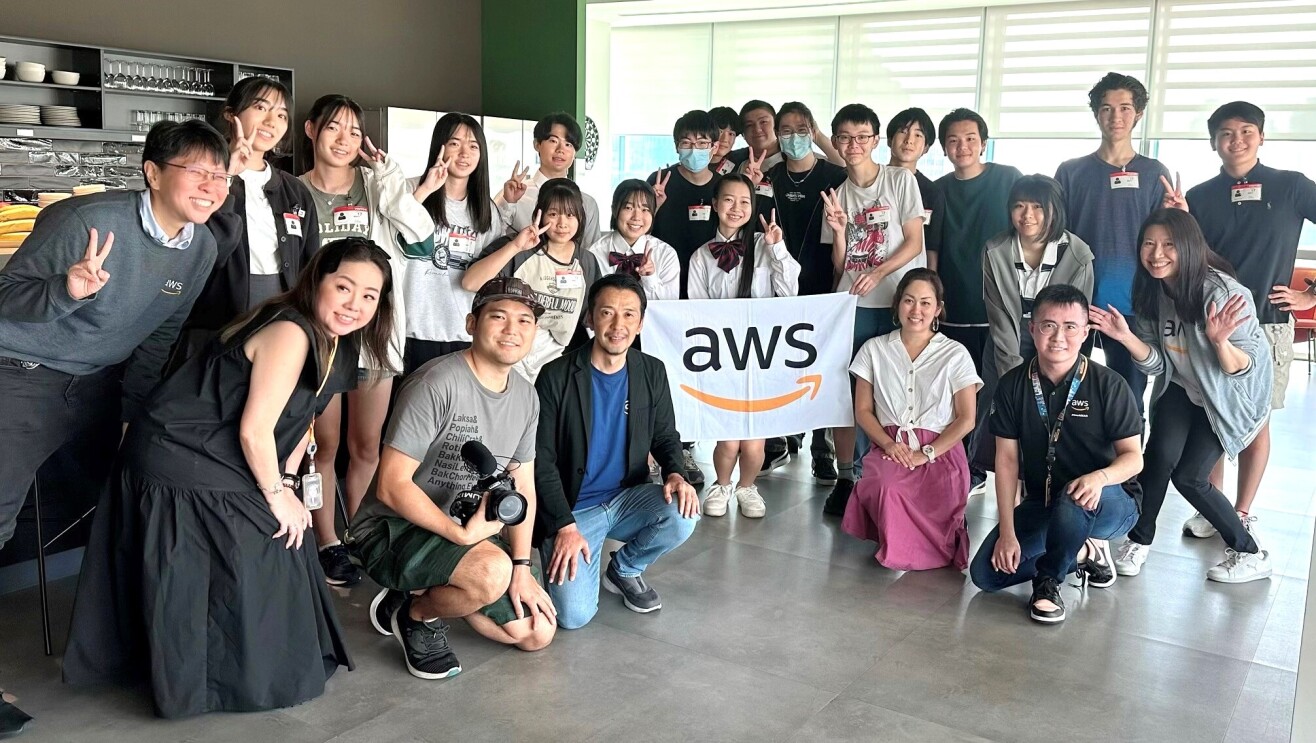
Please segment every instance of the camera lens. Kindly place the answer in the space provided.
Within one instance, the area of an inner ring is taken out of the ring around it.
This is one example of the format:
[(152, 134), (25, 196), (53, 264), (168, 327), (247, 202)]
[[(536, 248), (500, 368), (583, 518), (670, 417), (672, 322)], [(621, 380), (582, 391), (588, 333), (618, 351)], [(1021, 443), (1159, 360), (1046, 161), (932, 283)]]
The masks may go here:
[(517, 492), (507, 492), (496, 502), (495, 511), (498, 520), (507, 525), (518, 525), (525, 519), (527, 510), (527, 500)]

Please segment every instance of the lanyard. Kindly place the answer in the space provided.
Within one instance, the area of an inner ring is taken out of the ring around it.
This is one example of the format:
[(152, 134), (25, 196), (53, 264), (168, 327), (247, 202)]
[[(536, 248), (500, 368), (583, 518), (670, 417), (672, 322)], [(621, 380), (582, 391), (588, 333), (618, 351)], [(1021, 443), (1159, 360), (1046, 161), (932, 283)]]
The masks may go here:
[[(309, 442), (306, 451), (306, 455), (308, 462), (308, 473), (315, 474), (314, 457), (318, 450), (314, 432), (315, 415), (312, 419), (308, 427)], [(332, 372), (339, 339), (335, 337), (326, 366), (324, 377), (316, 393), (317, 400), (323, 391)]]
[(1044, 504), (1049, 505), (1053, 468), (1056, 457), (1057, 444), (1059, 440), (1063, 421), (1081, 383), (1086, 375), (1088, 360), (1085, 356), (1080, 356), (1079, 368), (1072, 378), (1063, 407), (1059, 410), (1054, 424), (1049, 424), (1048, 406), (1041, 387), (1036, 357), (1030, 365), (1030, 374), (1036, 405), (1044, 427), (1050, 426), (1047, 437), (1046, 474), (1044, 488)]

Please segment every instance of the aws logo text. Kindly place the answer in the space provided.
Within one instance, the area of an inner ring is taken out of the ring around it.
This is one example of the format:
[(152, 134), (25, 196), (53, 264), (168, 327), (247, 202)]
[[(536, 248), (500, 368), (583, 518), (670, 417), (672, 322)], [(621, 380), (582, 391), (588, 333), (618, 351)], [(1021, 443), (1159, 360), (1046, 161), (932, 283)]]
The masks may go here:
[(810, 342), (799, 337), (803, 333), (815, 331), (811, 323), (797, 323), (784, 330), (781, 326), (773, 326), (765, 344), (759, 328), (751, 327), (745, 330), (743, 343), (737, 339), (735, 328), (723, 328), (721, 337), (713, 328), (701, 327), (690, 328), (685, 334), (686, 339), (702, 338), (704, 342), (689, 347), (683, 355), (683, 366), (692, 372), (719, 371), (723, 365), (723, 341), (725, 343), (726, 354), (735, 370), (743, 371), (748, 367), (752, 353), (759, 368), (766, 369), (772, 367), (779, 344), (783, 339), (786, 347), (803, 355), (797, 358), (790, 358), (782, 361), (787, 368), (806, 368), (814, 363), (818, 356), (817, 348)]

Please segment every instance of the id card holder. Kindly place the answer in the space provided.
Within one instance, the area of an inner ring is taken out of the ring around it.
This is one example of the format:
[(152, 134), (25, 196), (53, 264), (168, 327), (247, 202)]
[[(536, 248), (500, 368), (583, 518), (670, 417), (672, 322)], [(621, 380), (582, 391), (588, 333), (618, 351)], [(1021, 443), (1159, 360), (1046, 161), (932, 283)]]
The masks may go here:
[(302, 476), (301, 481), (301, 486), (303, 497), (303, 501), (306, 508), (310, 510), (316, 510), (320, 508), (324, 505), (322, 485), (322, 477), (321, 473), (315, 472), (310, 472)]
[(770, 182), (763, 182), (756, 185), (756, 195), (769, 198), (774, 198), (774, 188)]
[(287, 234), (301, 237), (303, 233), (301, 227), (301, 218), (295, 214), (291, 213), (284, 213), (285, 225), (285, 230)]
[(733, 162), (728, 159), (725, 159), (720, 162), (716, 170), (717, 175), (726, 175), (734, 170), (736, 166)]
[(1111, 190), (1124, 189), (1139, 189), (1139, 174), (1136, 172), (1122, 171), (1111, 173), (1109, 177)]
[(709, 221), (711, 218), (711, 205), (693, 205), (688, 208), (689, 221)]
[(1231, 203), (1235, 204), (1247, 201), (1261, 201), (1262, 197), (1262, 184), (1256, 183), (1242, 183), (1231, 186)]
[(890, 211), (890, 207), (885, 205), (878, 205), (864, 210), (862, 215), (865, 226), (880, 226), (887, 223)]

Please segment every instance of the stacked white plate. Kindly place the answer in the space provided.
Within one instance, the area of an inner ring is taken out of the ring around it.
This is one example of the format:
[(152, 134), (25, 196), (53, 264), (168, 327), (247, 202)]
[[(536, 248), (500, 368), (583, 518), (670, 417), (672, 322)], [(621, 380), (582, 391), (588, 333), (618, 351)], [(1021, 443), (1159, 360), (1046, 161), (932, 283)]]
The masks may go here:
[(0, 104), (0, 123), (19, 124), (41, 124), (41, 108), (34, 105), (10, 104)]
[(42, 123), (51, 126), (74, 127), (80, 127), (81, 123), (77, 109), (71, 106), (43, 105), (40, 109)]

